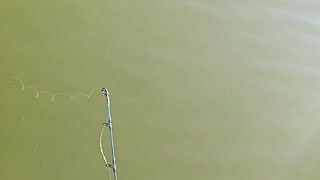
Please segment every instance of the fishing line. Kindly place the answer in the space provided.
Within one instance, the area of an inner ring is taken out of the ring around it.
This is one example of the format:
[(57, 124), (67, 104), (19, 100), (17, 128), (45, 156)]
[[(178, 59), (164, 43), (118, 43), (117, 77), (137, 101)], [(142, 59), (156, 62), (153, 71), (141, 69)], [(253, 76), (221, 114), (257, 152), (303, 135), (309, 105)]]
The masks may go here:
[(38, 98), (40, 94), (47, 94), (51, 96), (51, 101), (53, 102), (55, 101), (55, 97), (61, 95), (59, 96), (63, 95), (68, 97), (72, 100), (73, 100), (78, 96), (84, 96), (88, 98), (90, 98), (92, 94), (96, 91), (100, 90), (102, 88), (96, 88), (92, 90), (91, 90), (89, 94), (83, 93), (82, 92), (72, 95), (68, 93), (63, 92), (54, 94), (48, 91), (40, 91), (36, 88), (33, 86), (26, 86), (22, 80), (20, 78), (16, 77), (11, 77), (14, 79), (18, 80), (20, 82), (21, 86), (21, 91), (24, 91), (26, 89), (32, 89), (34, 90), (36, 94), (35, 97)]
[[(103, 160), (107, 166), (108, 163), (109, 164), (105, 155), (102, 144), (102, 139), (104, 131), (104, 130), (106, 126), (103, 126), (102, 131), (101, 131), (99, 140), (100, 142), (100, 150)], [(111, 180), (111, 175), (110, 168), (106, 168), (108, 169), (109, 179)]]

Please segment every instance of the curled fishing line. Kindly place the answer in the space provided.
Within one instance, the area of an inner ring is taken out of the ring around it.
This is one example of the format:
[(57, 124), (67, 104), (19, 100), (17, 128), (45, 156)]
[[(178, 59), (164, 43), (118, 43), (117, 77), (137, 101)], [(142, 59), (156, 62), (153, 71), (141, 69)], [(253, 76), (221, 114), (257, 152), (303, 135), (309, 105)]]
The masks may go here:
[[(96, 91), (100, 90), (100, 88), (96, 88), (92, 90), (91, 90), (89, 94), (83, 93), (82, 92), (72, 95), (68, 93), (63, 92), (54, 94), (48, 91), (40, 91), (36, 88), (33, 86), (29, 86), (25, 85), (23, 81), (20, 78), (16, 77), (11, 77), (14, 79), (18, 80), (20, 82), (21, 86), (21, 91), (24, 91), (26, 89), (32, 89), (36, 93), (35, 97), (38, 98), (40, 94), (47, 94), (51, 96), (51, 101), (54, 102), (56, 96), (63, 96), (63, 95), (68, 97), (72, 100), (76, 98), (78, 96), (84, 96), (88, 98), (90, 98), (92, 94)], [(16, 87), (15, 85), (14, 87)]]

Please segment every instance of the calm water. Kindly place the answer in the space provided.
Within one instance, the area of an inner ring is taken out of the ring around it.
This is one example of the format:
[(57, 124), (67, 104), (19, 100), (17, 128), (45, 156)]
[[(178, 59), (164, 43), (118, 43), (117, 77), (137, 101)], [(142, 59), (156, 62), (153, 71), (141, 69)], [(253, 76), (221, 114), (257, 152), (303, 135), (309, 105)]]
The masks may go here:
[[(41, 93), (36, 99), (36, 92), (31, 88), (24, 88), (20, 82), (12, 77), (20, 77), (25, 87), (32, 86), (38, 90), (53, 93), (87, 93), (96, 88), (108, 86), (111, 96), (119, 180), (215, 180), (292, 180), (319, 179), (320, 118), (320, 60), (319, 50), (320, 44), (320, 2), (314, 1), (283, 0), (262, 2), (248, 0), (236, 1), (191, 1), (172, 1), (82, 0), (47, 1), (33, 0), (24, 1), (14, 0), (0, 0), (0, 9), (1, 110), (0, 117), (0, 179), (13, 180), (65, 180), (110, 179), (99, 152), (99, 136), (105, 116), (105, 99), (97, 90), (88, 98), (80, 96), (72, 100), (66, 95), (57, 95), (52, 103), (49, 93)], [(106, 148), (108, 141), (105, 136)]]

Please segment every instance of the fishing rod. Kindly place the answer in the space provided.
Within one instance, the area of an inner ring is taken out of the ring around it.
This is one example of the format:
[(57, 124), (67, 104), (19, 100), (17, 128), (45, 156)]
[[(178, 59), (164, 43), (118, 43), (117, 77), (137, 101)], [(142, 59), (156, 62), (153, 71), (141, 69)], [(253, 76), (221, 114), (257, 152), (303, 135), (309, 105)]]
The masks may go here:
[[(110, 103), (110, 99), (109, 92), (106, 88), (102, 88), (102, 95), (103, 93), (106, 97), (106, 99), (107, 105), (106, 103), (107, 117), (107, 122), (103, 123), (104, 128), (103, 129), (100, 136), (100, 144), (101, 152), (107, 168), (111, 168), (113, 172), (113, 180), (117, 180), (117, 171), (115, 154), (114, 141), (113, 137), (112, 124), (111, 118)], [(111, 154), (112, 162), (110, 163), (108, 163), (105, 156), (103, 152), (102, 145), (101, 141), (103, 133), (105, 127), (108, 127), (109, 131), (110, 142)]]

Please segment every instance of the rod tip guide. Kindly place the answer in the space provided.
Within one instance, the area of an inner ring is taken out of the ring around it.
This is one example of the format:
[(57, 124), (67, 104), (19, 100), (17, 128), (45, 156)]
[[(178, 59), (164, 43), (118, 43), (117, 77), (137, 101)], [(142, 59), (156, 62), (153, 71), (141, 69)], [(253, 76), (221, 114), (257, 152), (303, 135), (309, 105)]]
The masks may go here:
[(109, 91), (105, 88), (102, 88), (101, 92), (103, 93), (101, 94), (108, 95), (109, 95)]

